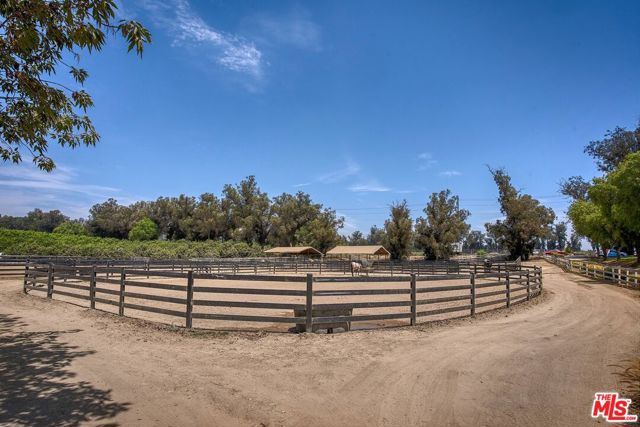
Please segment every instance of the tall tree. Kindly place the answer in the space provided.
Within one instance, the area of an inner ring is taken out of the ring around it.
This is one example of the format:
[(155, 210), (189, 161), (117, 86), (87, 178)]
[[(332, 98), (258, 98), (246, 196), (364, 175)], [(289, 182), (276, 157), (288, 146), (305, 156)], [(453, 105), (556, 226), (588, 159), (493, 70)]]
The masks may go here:
[(640, 121), (635, 130), (627, 130), (621, 127), (617, 127), (612, 131), (607, 131), (604, 138), (600, 140), (591, 141), (585, 148), (585, 152), (596, 160), (596, 164), (601, 171), (607, 173), (611, 172), (630, 154), (640, 151)]
[(192, 223), (192, 229), (195, 236), (199, 239), (205, 240), (212, 239), (219, 239), (223, 237), (227, 230), (227, 219), (222, 207), (221, 200), (211, 193), (204, 193), (201, 196), (193, 212)]
[(131, 209), (126, 206), (118, 204), (117, 200), (111, 198), (104, 202), (90, 207), (90, 215), (86, 225), (92, 235), (102, 237), (110, 237), (123, 239), (127, 238), (133, 221)]
[(371, 245), (380, 245), (387, 246), (387, 238), (386, 233), (384, 228), (379, 228), (375, 225), (371, 227), (366, 239), (367, 240), (366, 244)]
[(486, 244), (486, 238), (485, 234), (478, 230), (471, 231), (465, 236), (463, 244), (463, 251), (469, 251), (474, 252), (481, 249), (484, 249)]
[[(22, 162), (25, 150), (39, 168), (50, 172), (56, 165), (48, 155), (48, 145), (52, 140), (63, 146), (76, 147), (81, 145), (92, 146), (98, 142), (99, 136), (85, 110), (94, 105), (90, 95), (81, 88), (88, 75), (87, 71), (67, 62), (67, 57), (74, 58), (76, 63), (80, 60), (79, 51), (89, 52), (100, 51), (106, 41), (106, 34), (120, 34), (127, 42), (129, 51), (135, 49), (138, 54), (142, 54), (144, 44), (152, 41), (149, 31), (136, 21), (115, 20), (116, 2), (112, 0), (5, 0), (0, 3), (0, 92), (0, 157), (3, 161)], [(63, 71), (67, 71), (75, 83), (72, 88), (63, 81), (52, 81), (53, 76)]]
[(580, 176), (572, 176), (565, 180), (560, 183), (560, 192), (561, 194), (574, 200), (588, 200), (588, 192), (591, 185), (590, 183), (586, 181)]
[(366, 245), (368, 244), (367, 240), (361, 231), (355, 230), (348, 238), (348, 244), (354, 246)]
[(587, 237), (592, 241), (595, 248), (602, 247), (605, 258), (609, 249), (613, 243), (612, 235), (609, 223), (601, 208), (592, 201), (578, 200), (571, 204), (568, 210), (568, 215), (571, 220), (574, 229), (576, 233)]
[[(630, 246), (635, 247), (638, 258), (640, 264), (640, 151), (627, 156), (625, 160), (618, 165), (617, 169), (610, 173), (606, 179), (608, 187), (603, 190), (608, 192), (607, 196), (612, 198), (612, 206), (611, 213), (613, 221), (620, 233), (623, 240)], [(594, 195), (597, 203), (598, 197)]]
[(468, 232), (470, 227), (465, 221), (470, 215), (469, 211), (459, 208), (459, 198), (456, 196), (452, 196), (450, 190), (445, 190), (438, 193), (432, 193), (429, 201), (424, 210), (425, 218), (419, 217), (416, 221), (416, 236), (418, 245), (424, 252), (426, 259), (448, 259), (453, 252), (452, 245), (461, 241)]
[(498, 188), (499, 195), (498, 199), (504, 219), (499, 220), (492, 224), (485, 224), (488, 233), (496, 237), (498, 243), (508, 249), (512, 258), (521, 257), (527, 260), (533, 249), (536, 239), (544, 237), (548, 234), (548, 228), (555, 218), (555, 214), (551, 209), (544, 206), (530, 195), (521, 193), (512, 186), (510, 176), (502, 169), (493, 170), (489, 169)]
[(409, 208), (405, 199), (401, 202), (392, 204), (390, 208), (390, 218), (385, 221), (385, 227), (387, 246), (388, 251), (389, 249), (391, 259), (398, 260), (407, 259), (410, 255), (412, 244), (413, 231), (412, 230), (412, 222)]
[(224, 197), (222, 203), (222, 207), (227, 213), (233, 229), (233, 237), (248, 243), (257, 243), (264, 245), (267, 241), (270, 232), (271, 220), (271, 206), (269, 198), (266, 193), (261, 191), (254, 176), (249, 176), (238, 184), (234, 186), (230, 185), (226, 185), (223, 190)]
[(571, 235), (569, 241), (569, 246), (573, 252), (581, 251), (581, 245), (582, 247), (581, 240), (581, 236), (579, 235), (574, 231)]
[(340, 237), (338, 234), (338, 230), (343, 227), (344, 222), (344, 218), (337, 216), (335, 211), (331, 209), (324, 209), (316, 218), (310, 221), (299, 230), (296, 235), (296, 240), (300, 243), (314, 247), (323, 253), (325, 253), (340, 241)]
[(560, 250), (564, 250), (567, 244), (567, 230), (568, 228), (566, 222), (560, 222), (553, 226), (553, 237), (556, 243), (556, 248)]
[(272, 229), (271, 239), (272, 243), (278, 246), (293, 246), (298, 243), (297, 234), (300, 229), (319, 216), (322, 206), (314, 203), (309, 195), (303, 192), (299, 192), (295, 195), (284, 193), (274, 198), (272, 208)]

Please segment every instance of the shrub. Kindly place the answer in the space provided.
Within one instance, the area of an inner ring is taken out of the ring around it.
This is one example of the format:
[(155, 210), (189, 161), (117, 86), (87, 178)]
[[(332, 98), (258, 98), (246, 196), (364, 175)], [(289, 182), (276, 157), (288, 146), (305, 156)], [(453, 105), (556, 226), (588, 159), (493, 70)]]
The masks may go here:
[(122, 240), (111, 238), (103, 238), (72, 234), (52, 233), (18, 230), (0, 229), (0, 253), (16, 255), (84, 256), (89, 257), (123, 259), (138, 257), (146, 257), (160, 259), (238, 257), (259, 256), (263, 254), (262, 249), (256, 245), (249, 245), (243, 242), (225, 241), (160, 241), (156, 240), (145, 241)]
[(86, 228), (81, 223), (74, 221), (65, 221), (54, 229), (53, 233), (73, 235), (88, 235)]
[(155, 222), (150, 219), (145, 217), (135, 222), (132, 228), (129, 232), (128, 235), (129, 240), (135, 240), (139, 241), (148, 240), (155, 240), (158, 235), (158, 228)]
[(484, 257), (488, 255), (488, 252), (484, 249), (480, 249), (476, 251), (476, 255), (480, 257)]

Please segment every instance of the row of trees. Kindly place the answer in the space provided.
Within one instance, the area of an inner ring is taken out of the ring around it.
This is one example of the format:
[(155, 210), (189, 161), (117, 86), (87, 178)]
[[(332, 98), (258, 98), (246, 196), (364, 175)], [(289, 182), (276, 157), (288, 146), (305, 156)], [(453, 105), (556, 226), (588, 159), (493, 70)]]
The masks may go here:
[(390, 217), (384, 222), (384, 228), (372, 227), (366, 237), (358, 230), (345, 239), (345, 243), (353, 245), (380, 244), (384, 246), (389, 250), (392, 259), (407, 259), (414, 249), (422, 250), (426, 259), (447, 259), (453, 254), (453, 245), (461, 241), (468, 232), (470, 227), (465, 221), (471, 214), (466, 210), (459, 208), (459, 197), (451, 195), (450, 190), (444, 190), (437, 193), (433, 193), (423, 211), (426, 216), (413, 220), (406, 200), (390, 205)]
[[(308, 194), (301, 192), (294, 194), (284, 193), (272, 198), (260, 189), (254, 177), (250, 176), (236, 185), (225, 185), (220, 198), (211, 193), (204, 193), (199, 198), (182, 195), (175, 197), (161, 197), (154, 201), (138, 202), (128, 206), (119, 205), (113, 198), (92, 207), (86, 225), (90, 234), (96, 236), (122, 238), (132, 237), (131, 232), (142, 224), (146, 225), (147, 234), (136, 231), (135, 236), (152, 239), (158, 237), (164, 240), (235, 240), (250, 244), (282, 246), (311, 245), (324, 252), (339, 241), (338, 230), (343, 227), (343, 218), (337, 216), (335, 211), (314, 202)], [(155, 234), (149, 222), (151, 220), (157, 227)]]
[(550, 248), (565, 248), (567, 228), (566, 222), (553, 225), (555, 218), (553, 210), (544, 206), (530, 195), (521, 193), (512, 185), (510, 176), (502, 169), (495, 170), (489, 169), (498, 188), (500, 208), (504, 217), (494, 223), (485, 224), (486, 234), (476, 230), (470, 232), (470, 227), (466, 221), (470, 215), (469, 211), (459, 208), (459, 198), (447, 190), (432, 194), (424, 210), (424, 217), (420, 217), (413, 223), (406, 201), (392, 205), (390, 217), (385, 223), (384, 229), (372, 228), (368, 236), (364, 237), (361, 232), (355, 232), (348, 239), (351, 244), (370, 244), (381, 243), (385, 245), (395, 260), (407, 257), (413, 248), (421, 249), (426, 259), (446, 259), (451, 256), (454, 244), (463, 242), (463, 249), (473, 251), (507, 249), (513, 259), (520, 257), (527, 260), (535, 247)]
[(585, 147), (585, 152), (593, 158), (603, 175), (588, 181), (579, 176), (573, 176), (561, 183), (560, 192), (573, 200), (567, 212), (575, 231), (590, 240), (593, 247), (597, 250), (602, 249), (605, 259), (610, 248), (617, 249), (618, 257), (622, 249), (632, 253), (635, 249), (640, 263), (640, 122), (635, 130), (628, 130), (618, 127), (613, 131), (609, 131), (602, 140), (592, 141)]
[(6, 216), (0, 215), (0, 228), (11, 229), (51, 232), (57, 227), (63, 223), (69, 221), (69, 217), (65, 216), (58, 210), (54, 210), (47, 212), (45, 212), (39, 209), (34, 209), (27, 214), (26, 216), (22, 217)]
[[(161, 197), (154, 201), (142, 201), (125, 206), (112, 199), (92, 206), (88, 220), (71, 220), (58, 211), (44, 212), (36, 209), (25, 217), (0, 217), (0, 228), (9, 228), (135, 240), (149, 240), (234, 241), (261, 246), (269, 245), (278, 246), (311, 245), (324, 252), (337, 244), (382, 244), (389, 250), (393, 259), (405, 259), (416, 249), (422, 251), (427, 259), (448, 259), (452, 254), (454, 245), (464, 241), (465, 248), (473, 250), (507, 248), (515, 259), (518, 255), (526, 259), (535, 245), (552, 235), (550, 225), (555, 217), (553, 212), (528, 195), (521, 194), (511, 185), (510, 178), (503, 170), (491, 171), (499, 191), (499, 199), (504, 219), (492, 224), (486, 224), (487, 234), (477, 231), (469, 232), (470, 227), (466, 222), (471, 213), (459, 207), (459, 198), (447, 190), (431, 194), (422, 216), (413, 221), (406, 200), (393, 204), (383, 228), (372, 227), (366, 237), (358, 230), (346, 239), (339, 235), (338, 230), (343, 227), (344, 220), (333, 210), (313, 202), (308, 194), (299, 192), (294, 195), (286, 193), (271, 198), (259, 188), (254, 177), (250, 176), (236, 185), (225, 185), (220, 198), (211, 193), (206, 193), (197, 198), (183, 195), (168, 198)], [(564, 232), (556, 233), (556, 245), (563, 246), (566, 239), (566, 225), (558, 224), (555, 230), (564, 227)]]
[(127, 206), (119, 204), (114, 198), (91, 207), (89, 219), (72, 221), (58, 211), (43, 212), (37, 208), (25, 217), (0, 216), (0, 228), (31, 230), (51, 232), (55, 230), (69, 234), (86, 234), (91, 236), (138, 240), (190, 240), (194, 241), (215, 240), (232, 240), (249, 244), (281, 246), (310, 245), (324, 252), (341, 241), (338, 231), (343, 227), (344, 219), (337, 216), (335, 211), (314, 202), (308, 194), (301, 192), (294, 194), (284, 193), (272, 198), (258, 187), (255, 177), (251, 176), (236, 185), (225, 185), (220, 198), (211, 193), (203, 193), (199, 198), (183, 195), (176, 197), (161, 197), (154, 201), (140, 201)]

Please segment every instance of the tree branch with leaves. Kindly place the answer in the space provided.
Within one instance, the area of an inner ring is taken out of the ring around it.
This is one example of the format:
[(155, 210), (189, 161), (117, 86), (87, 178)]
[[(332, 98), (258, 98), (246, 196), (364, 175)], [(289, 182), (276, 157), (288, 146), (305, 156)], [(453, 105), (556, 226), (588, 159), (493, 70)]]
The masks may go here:
[[(55, 168), (55, 162), (47, 155), (50, 144), (56, 143), (64, 147), (94, 146), (99, 140), (99, 135), (86, 112), (93, 106), (93, 99), (82, 87), (88, 76), (88, 71), (77, 66), (69, 64), (66, 59), (71, 56), (79, 64), (81, 52), (100, 51), (106, 42), (107, 35), (121, 36), (127, 43), (128, 51), (134, 50), (138, 55), (142, 55), (144, 45), (151, 42), (151, 33), (138, 22), (131, 20), (117, 20), (116, 15), (117, 6), (114, 0), (5, 0), (0, 3), (0, 113), (0, 158), (5, 162), (21, 163), (26, 153), (39, 168), (48, 172)], [(77, 88), (52, 79), (61, 72), (68, 72)]]

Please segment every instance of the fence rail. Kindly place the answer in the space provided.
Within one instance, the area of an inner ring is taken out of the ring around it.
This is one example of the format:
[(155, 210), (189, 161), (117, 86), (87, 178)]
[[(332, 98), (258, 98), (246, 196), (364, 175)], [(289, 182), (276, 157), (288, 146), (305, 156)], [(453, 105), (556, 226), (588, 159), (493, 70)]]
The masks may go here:
[(586, 260), (566, 258), (550, 255), (545, 255), (545, 260), (560, 267), (566, 271), (582, 275), (596, 279), (600, 279), (614, 282), (620, 286), (640, 289), (640, 269), (636, 269), (619, 266), (608, 265), (596, 262)]
[[(474, 316), (479, 309), (488, 308), (493, 309), (529, 300), (542, 292), (542, 270), (537, 267), (485, 272), (483, 266), (467, 267), (468, 274), (437, 275), (412, 273), (402, 276), (358, 277), (316, 277), (312, 272), (302, 276), (247, 275), (166, 271), (107, 266), (74, 266), (28, 262), (24, 269), (24, 293), (34, 292), (49, 299), (59, 296), (93, 308), (109, 311), (108, 307), (117, 308), (119, 316), (139, 317), (136, 312), (146, 312), (181, 319), (185, 327), (192, 328), (194, 320), (226, 322), (257, 322), (295, 325), (299, 331), (343, 327), (348, 330), (352, 322), (407, 320), (412, 326), (425, 317), (449, 314)], [(388, 309), (382, 312), (374, 310)]]

